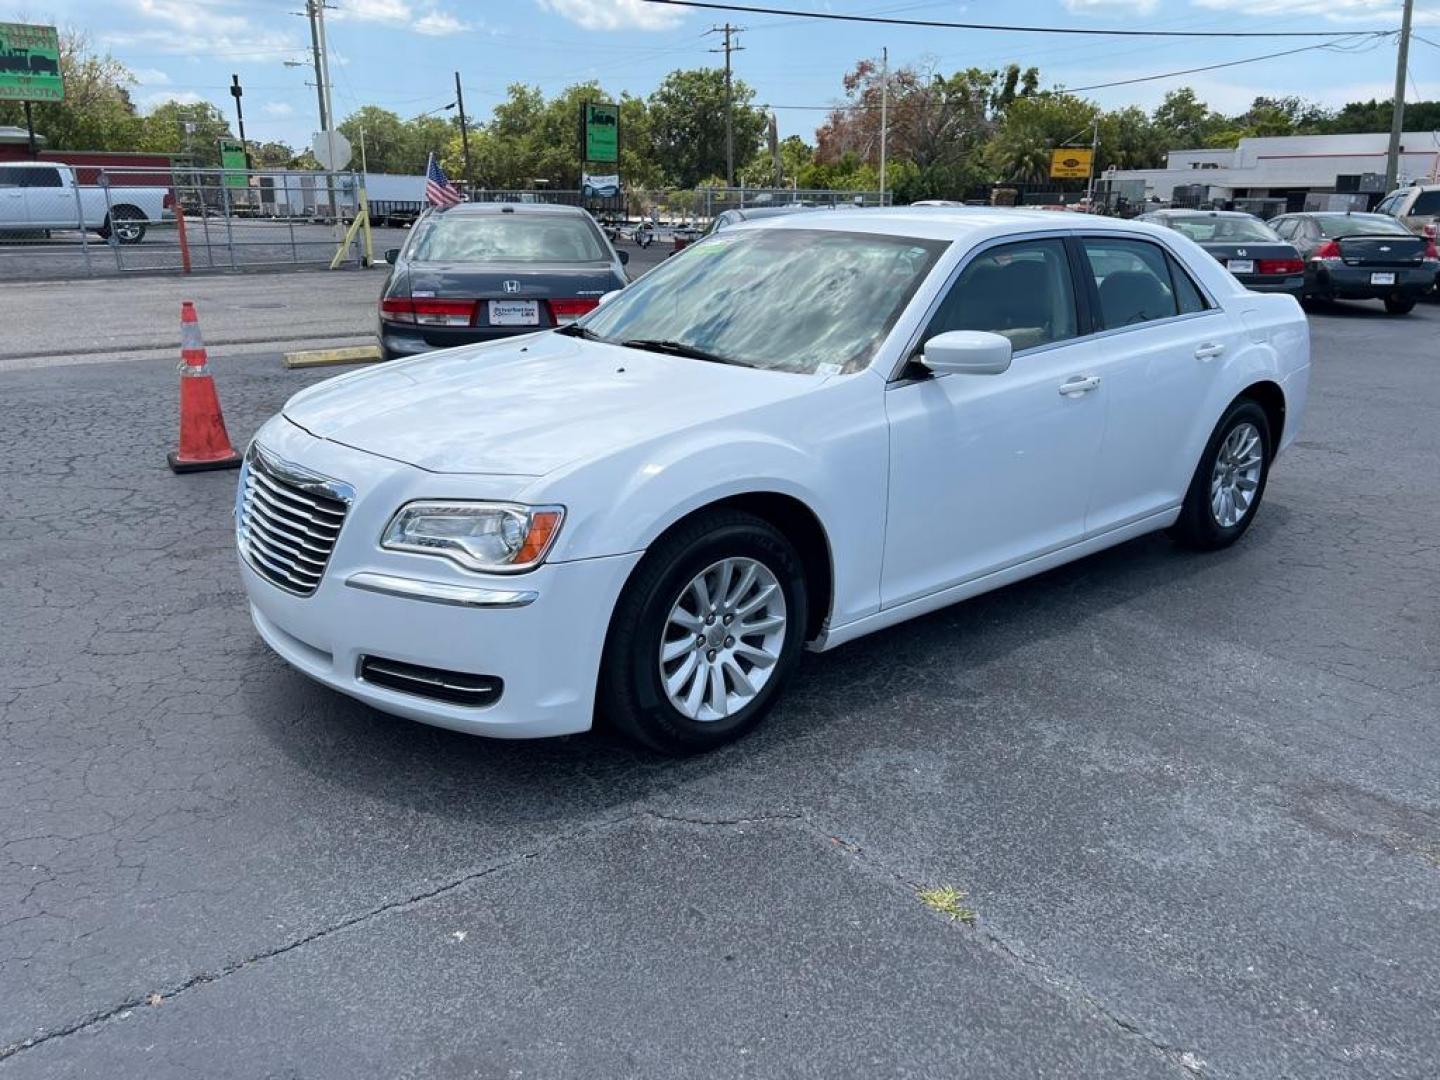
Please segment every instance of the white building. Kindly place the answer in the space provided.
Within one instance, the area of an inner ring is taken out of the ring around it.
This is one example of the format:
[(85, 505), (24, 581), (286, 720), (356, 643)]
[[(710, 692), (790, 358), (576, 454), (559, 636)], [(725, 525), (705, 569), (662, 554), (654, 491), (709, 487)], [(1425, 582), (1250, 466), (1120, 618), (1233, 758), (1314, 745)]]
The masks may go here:
[[(1146, 198), (1170, 202), (1176, 187), (1199, 184), (1209, 186), (1208, 200), (1274, 196), (1285, 197), (1302, 205), (1304, 194), (1357, 189), (1353, 181), (1336, 180), (1385, 173), (1388, 133), (1367, 133), (1243, 138), (1236, 148), (1176, 150), (1168, 153), (1166, 169), (1118, 170), (1110, 175), (1117, 185), (1135, 189), (1143, 180)], [(1400, 186), (1416, 181), (1440, 183), (1440, 132), (1409, 132), (1402, 135), (1398, 174)]]

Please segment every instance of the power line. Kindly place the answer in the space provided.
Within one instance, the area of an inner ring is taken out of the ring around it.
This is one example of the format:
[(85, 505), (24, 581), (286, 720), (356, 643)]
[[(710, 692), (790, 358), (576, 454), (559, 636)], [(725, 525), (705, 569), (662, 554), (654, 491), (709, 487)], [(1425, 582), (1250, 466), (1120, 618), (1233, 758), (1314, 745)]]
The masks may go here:
[[(1056, 86), (1051, 92), (1059, 94), (1074, 94), (1098, 89), (1142, 83), (1252, 63), (1315, 50), (1346, 51), (1340, 43), (1327, 42), (1210, 65), (1103, 83), (1076, 87)], [(874, 110), (877, 106), (854, 103), (837, 103), (829, 105), (767, 105), (770, 109), (821, 111)], [(1360, 38), (1380, 40), (1393, 32), (1371, 33), (1356, 34)]]
[(1191, 31), (1088, 28), (977, 23), (847, 14), (820, 11), (808, 12), (773, 7), (716, 2), (712, 0), (643, 0), (647, 3), (677, 7), (854, 23), (1021, 33), (1084, 35), (1089, 36), (1197, 38), (1285, 38), (1304, 37), (1344, 38), (1359, 33), (1385, 33), (1390, 31)]

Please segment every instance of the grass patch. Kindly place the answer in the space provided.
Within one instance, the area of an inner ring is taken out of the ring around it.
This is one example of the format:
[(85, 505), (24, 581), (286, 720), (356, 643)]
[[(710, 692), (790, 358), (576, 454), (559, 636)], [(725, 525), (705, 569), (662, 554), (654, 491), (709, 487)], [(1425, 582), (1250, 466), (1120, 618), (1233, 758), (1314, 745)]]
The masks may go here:
[(917, 895), (921, 903), (933, 911), (946, 916), (952, 921), (960, 921), (970, 926), (974, 925), (977, 919), (977, 913), (963, 904), (968, 894), (951, 886), (934, 887), (917, 889)]

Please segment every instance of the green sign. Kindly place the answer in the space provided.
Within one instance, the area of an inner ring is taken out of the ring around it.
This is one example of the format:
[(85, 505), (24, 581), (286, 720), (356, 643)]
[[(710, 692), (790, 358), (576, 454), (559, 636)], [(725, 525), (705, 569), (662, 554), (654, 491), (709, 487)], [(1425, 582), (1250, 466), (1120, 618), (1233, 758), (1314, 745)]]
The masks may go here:
[(59, 61), (59, 46), (56, 28), (52, 26), (0, 23), (0, 100), (49, 102), (62, 100), (64, 96)]
[(618, 163), (619, 106), (614, 104), (585, 102), (582, 108), (582, 161), (597, 163)]
[(248, 177), (245, 173), (249, 165), (243, 146), (238, 140), (222, 139), (218, 140), (222, 168), (226, 170), (223, 179), (224, 186), (243, 188), (248, 186)]

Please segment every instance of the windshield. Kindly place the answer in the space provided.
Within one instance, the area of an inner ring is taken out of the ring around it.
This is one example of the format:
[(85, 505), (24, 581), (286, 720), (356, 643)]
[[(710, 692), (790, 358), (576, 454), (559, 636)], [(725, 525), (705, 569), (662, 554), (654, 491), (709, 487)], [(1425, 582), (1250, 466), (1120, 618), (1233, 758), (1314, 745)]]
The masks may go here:
[(1329, 217), (1323, 216), (1315, 218), (1323, 237), (1330, 238), (1339, 238), (1358, 235), (1411, 235), (1408, 230), (1394, 219), (1372, 213)]
[(408, 259), (425, 262), (510, 262), (565, 263), (605, 261), (608, 256), (595, 229), (586, 219), (576, 216), (520, 212), (461, 215), (446, 213), (432, 214), (417, 226), (407, 253)]
[(1167, 216), (1163, 222), (1170, 228), (1197, 242), (1274, 242), (1279, 240), (1278, 235), (1260, 220), (1247, 217), (1222, 217), (1198, 214), (1191, 216)]
[(696, 243), (641, 278), (580, 323), (588, 335), (615, 342), (633, 341), (660, 342), (727, 363), (800, 373), (851, 372), (865, 367), (949, 242), (839, 231), (775, 228), (728, 231)]

